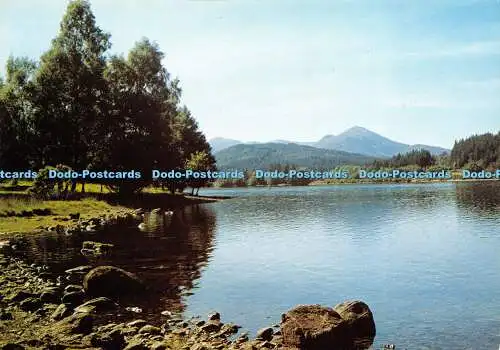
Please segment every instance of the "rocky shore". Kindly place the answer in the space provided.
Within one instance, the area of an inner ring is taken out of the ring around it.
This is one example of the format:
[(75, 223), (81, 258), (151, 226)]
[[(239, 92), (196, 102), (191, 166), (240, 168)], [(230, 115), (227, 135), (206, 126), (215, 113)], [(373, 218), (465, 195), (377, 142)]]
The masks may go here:
[(239, 332), (240, 327), (232, 323), (222, 323), (220, 314), (215, 312), (204, 318), (185, 319), (166, 310), (162, 314), (165, 320), (162, 324), (151, 324), (139, 318), (137, 313), (120, 305), (121, 298), (130, 293), (140, 293), (147, 286), (134, 274), (112, 266), (82, 266), (66, 271), (66, 277), (53, 278), (44, 266), (29, 265), (10, 256), (0, 255), (0, 263), (2, 270), (0, 277), (0, 349), (187, 349), (199, 350), (224, 349), (368, 349), (375, 335), (375, 326), (371, 312), (366, 304), (358, 301), (345, 302), (332, 308), (317, 305), (299, 306), (282, 315), (282, 324), (262, 328), (255, 336)]

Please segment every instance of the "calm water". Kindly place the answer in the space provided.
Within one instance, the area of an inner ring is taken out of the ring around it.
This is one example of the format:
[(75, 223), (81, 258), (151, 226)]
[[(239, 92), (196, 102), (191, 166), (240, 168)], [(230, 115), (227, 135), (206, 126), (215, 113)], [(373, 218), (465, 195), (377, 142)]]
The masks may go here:
[(234, 199), (188, 208), (175, 214), (171, 221), (158, 216), (147, 217), (148, 233), (140, 232), (134, 228), (96, 235), (89, 239), (115, 243), (116, 247), (112, 256), (92, 261), (79, 254), (82, 241), (90, 237), (68, 237), (52, 234), (25, 238), (23, 252), (28, 260), (48, 263), (55, 272), (82, 264), (111, 263), (136, 272), (154, 288), (151, 293), (135, 303), (152, 315), (166, 309), (181, 311), (188, 315), (203, 315), (215, 309), (221, 312), (223, 320), (236, 322), (252, 332), (263, 326), (279, 322), (281, 313), (298, 304), (322, 304), (332, 306), (347, 299), (364, 300), (373, 310), (377, 329), (374, 348), (379, 349), (381, 344), (394, 343), (401, 349), (499, 349), (500, 335), (500, 182), (479, 184), (397, 185), (355, 185), (327, 187), (260, 188), (232, 190), (207, 190), (199, 194), (214, 195), (235, 195)]

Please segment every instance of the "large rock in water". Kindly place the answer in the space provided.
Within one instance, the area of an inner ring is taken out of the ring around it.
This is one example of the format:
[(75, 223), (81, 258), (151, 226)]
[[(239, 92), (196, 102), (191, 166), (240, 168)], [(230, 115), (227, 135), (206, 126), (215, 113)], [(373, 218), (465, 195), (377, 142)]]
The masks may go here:
[(131, 273), (119, 268), (111, 266), (100, 266), (91, 270), (85, 275), (83, 283), (84, 288), (87, 293), (92, 296), (118, 296), (130, 293), (138, 292), (144, 290), (144, 284), (138, 277)]
[(376, 334), (376, 329), (373, 315), (367, 304), (361, 301), (346, 301), (335, 306), (334, 309), (342, 318), (347, 324), (350, 330), (351, 336), (356, 339), (356, 338), (360, 339), (364, 338), (373, 341)]
[(350, 342), (350, 338), (348, 328), (346, 323), (338, 313), (331, 308), (325, 307), (318, 305), (300, 305), (282, 315), (282, 319), (280, 327), (282, 332), (284, 346), (294, 349), (321, 350), (338, 349), (345, 349)]

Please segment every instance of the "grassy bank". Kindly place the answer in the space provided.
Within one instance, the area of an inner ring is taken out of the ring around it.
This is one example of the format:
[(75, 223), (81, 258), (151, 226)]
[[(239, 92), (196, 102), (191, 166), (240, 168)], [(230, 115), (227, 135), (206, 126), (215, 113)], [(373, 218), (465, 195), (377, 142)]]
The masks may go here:
[[(29, 232), (34, 231), (41, 226), (48, 226), (56, 224), (64, 226), (68, 226), (72, 223), (69, 219), (69, 214), (79, 213), (81, 219), (88, 219), (98, 216), (103, 213), (115, 213), (122, 212), (128, 209), (123, 206), (110, 204), (102, 200), (98, 200), (94, 198), (85, 198), (80, 200), (62, 201), (47, 201), (37, 200), (27, 196), (23, 198), (0, 197), (0, 233), (19, 232)], [(35, 214), (40, 210), (45, 213), (42, 215)]]
[(31, 182), (23, 181), (14, 185), (6, 184), (0, 184), (0, 233), (25, 232), (33, 232), (42, 227), (57, 225), (70, 226), (74, 223), (69, 215), (78, 213), (81, 220), (86, 220), (106, 214), (118, 214), (137, 208), (151, 209), (155, 208), (176, 209), (189, 205), (208, 203), (229, 197), (215, 197), (193, 196), (182, 194), (173, 195), (158, 188), (148, 188), (136, 195), (124, 198), (118, 196), (97, 184), (86, 184), (84, 193), (80, 185), (71, 200), (41, 200), (33, 198), (28, 192)]

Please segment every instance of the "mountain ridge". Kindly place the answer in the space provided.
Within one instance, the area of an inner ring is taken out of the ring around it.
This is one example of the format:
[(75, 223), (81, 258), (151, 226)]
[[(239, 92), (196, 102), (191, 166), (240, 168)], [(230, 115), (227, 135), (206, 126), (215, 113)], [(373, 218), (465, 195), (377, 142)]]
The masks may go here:
[(244, 142), (233, 139), (228, 139), (220, 137), (209, 140), (213, 150), (214, 154), (230, 147), (240, 144), (265, 144), (269, 143), (288, 144), (293, 144), (309, 146), (321, 149), (335, 150), (375, 157), (390, 157), (400, 153), (405, 153), (415, 149), (425, 149), (435, 155), (451, 152), (450, 150), (442, 147), (420, 144), (413, 145), (395, 141), (381, 135), (363, 127), (358, 126), (354, 126), (337, 135), (328, 134), (324, 136), (319, 140), (315, 142), (301, 142), (278, 139), (268, 142)]

